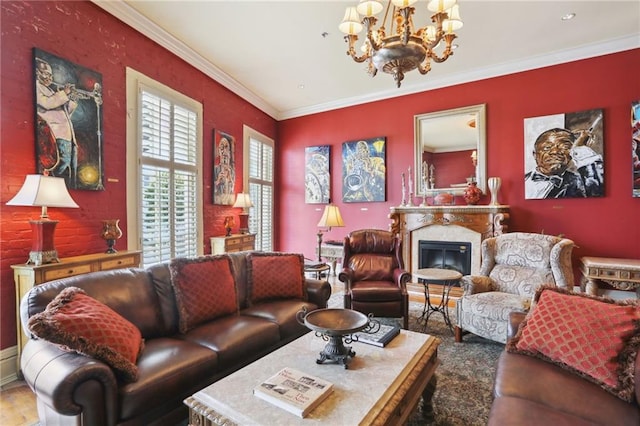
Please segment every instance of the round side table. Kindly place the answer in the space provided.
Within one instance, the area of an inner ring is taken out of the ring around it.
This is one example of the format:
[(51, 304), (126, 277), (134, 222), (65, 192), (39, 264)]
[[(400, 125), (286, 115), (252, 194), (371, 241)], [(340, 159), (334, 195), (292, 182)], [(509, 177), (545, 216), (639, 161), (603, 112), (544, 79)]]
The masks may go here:
[[(415, 277), (420, 279), (424, 289), (425, 302), (422, 315), (420, 316), (420, 320), (424, 320), (424, 327), (426, 330), (428, 320), (433, 313), (440, 312), (443, 316), (446, 324), (453, 333), (453, 326), (449, 316), (448, 305), (451, 287), (458, 283), (462, 275), (460, 272), (448, 269), (432, 268), (420, 269), (413, 273)], [(438, 305), (432, 305), (430, 298), (429, 284), (442, 284), (442, 296)]]

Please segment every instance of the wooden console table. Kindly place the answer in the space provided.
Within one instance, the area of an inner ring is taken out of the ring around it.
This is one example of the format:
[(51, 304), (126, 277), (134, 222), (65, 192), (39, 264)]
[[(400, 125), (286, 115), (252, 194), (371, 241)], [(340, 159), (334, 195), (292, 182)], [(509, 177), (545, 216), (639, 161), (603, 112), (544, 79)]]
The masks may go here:
[(255, 234), (235, 234), (230, 236), (210, 237), (211, 251), (213, 255), (233, 252), (253, 250), (255, 249)]
[(10, 266), (14, 271), (14, 279), (16, 290), (16, 314), (17, 336), (17, 370), (20, 375), (20, 358), (22, 349), (28, 340), (22, 329), (20, 317), (20, 303), (23, 296), (34, 286), (50, 281), (82, 274), (98, 271), (140, 266), (141, 251), (119, 251), (112, 254), (102, 253), (62, 258), (59, 263), (52, 263), (39, 265), (27, 264), (16, 264)]
[(606, 258), (598, 257), (581, 257), (581, 269), (583, 276), (581, 282), (581, 290), (592, 295), (597, 295), (598, 283), (601, 281), (618, 290), (629, 291), (635, 291), (637, 298), (640, 298), (640, 260), (634, 259)]

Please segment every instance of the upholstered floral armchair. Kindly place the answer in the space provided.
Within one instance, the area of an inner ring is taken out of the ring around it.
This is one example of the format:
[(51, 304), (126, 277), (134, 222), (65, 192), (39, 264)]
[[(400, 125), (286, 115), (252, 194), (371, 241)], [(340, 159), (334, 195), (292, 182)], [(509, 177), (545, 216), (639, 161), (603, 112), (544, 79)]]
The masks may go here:
[(574, 244), (571, 240), (555, 236), (514, 232), (483, 240), (481, 253), (482, 259), (481, 268), (477, 276), (469, 275), (462, 277), (461, 282), (464, 292), (456, 304), (457, 324), (455, 328), (455, 341), (461, 343), (463, 332), (470, 332), (479, 336), (506, 344), (509, 313), (513, 311), (528, 311), (533, 297), (537, 289), (544, 284), (549, 284), (573, 289), (574, 283), (571, 255)]

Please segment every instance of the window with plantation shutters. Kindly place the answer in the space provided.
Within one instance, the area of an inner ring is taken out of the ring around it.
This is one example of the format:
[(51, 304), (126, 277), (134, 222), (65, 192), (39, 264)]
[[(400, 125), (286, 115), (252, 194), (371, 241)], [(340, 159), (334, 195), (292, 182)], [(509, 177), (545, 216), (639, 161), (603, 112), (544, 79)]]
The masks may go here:
[[(128, 207), (137, 211), (135, 217), (137, 242), (136, 246), (142, 250), (142, 262), (145, 267), (177, 257), (202, 255), (202, 238), (201, 169), (202, 109), (201, 104), (160, 85), (140, 81), (141, 75), (136, 73), (137, 80), (136, 103), (136, 171), (128, 170), (128, 180), (134, 172), (138, 195), (136, 206), (128, 196)], [(132, 215), (130, 211), (128, 215), (130, 232)]]
[(273, 230), (274, 214), (273, 206), (274, 202), (274, 144), (272, 140), (250, 129), (245, 127), (245, 155), (248, 160), (246, 167), (248, 171), (248, 180), (249, 194), (254, 206), (250, 209), (249, 222), (249, 228), (251, 233), (256, 235), (255, 242), (256, 250), (273, 251), (274, 228)]

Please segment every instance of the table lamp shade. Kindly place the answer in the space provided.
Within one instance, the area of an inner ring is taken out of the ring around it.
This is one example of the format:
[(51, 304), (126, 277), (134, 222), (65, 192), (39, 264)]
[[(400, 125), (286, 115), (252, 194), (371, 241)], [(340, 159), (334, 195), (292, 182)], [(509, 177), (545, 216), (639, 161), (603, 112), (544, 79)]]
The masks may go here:
[(79, 208), (67, 190), (64, 178), (40, 175), (27, 175), (20, 191), (6, 204), (20, 206), (38, 206), (42, 208), (40, 220), (30, 220), (33, 235), (32, 246), (28, 262), (37, 265), (45, 263), (59, 262), (57, 251), (54, 246), (54, 237), (55, 227), (58, 221), (53, 221), (48, 219), (47, 207)]
[(343, 227), (344, 224), (339, 208), (332, 204), (326, 206), (321, 218), (317, 225), (319, 227)]

